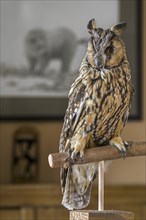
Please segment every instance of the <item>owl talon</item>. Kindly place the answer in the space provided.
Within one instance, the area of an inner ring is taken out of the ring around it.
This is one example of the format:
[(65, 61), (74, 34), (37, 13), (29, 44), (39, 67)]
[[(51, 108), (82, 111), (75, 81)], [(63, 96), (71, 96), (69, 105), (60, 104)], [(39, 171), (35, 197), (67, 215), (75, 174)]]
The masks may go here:
[(127, 152), (128, 151), (121, 151), (119, 150), (121, 154), (121, 155), (123, 158), (124, 160), (126, 158)]
[(82, 151), (80, 152), (75, 151), (77, 150), (71, 151), (73, 150), (69, 150), (69, 156), (63, 161), (65, 161), (64, 166), (65, 169), (71, 166), (77, 161), (81, 161), (82, 163), (84, 154)]
[(64, 163), (63, 167), (66, 169), (71, 166), (72, 166), (73, 162), (73, 161), (69, 155), (64, 161)]
[(112, 145), (116, 147), (119, 151), (124, 159), (126, 158), (127, 152), (129, 146), (128, 142), (122, 140), (122, 138), (118, 136), (119, 137), (115, 137), (110, 140), (110, 145)]
[(128, 151), (132, 144), (132, 142), (130, 142), (124, 141), (124, 144), (127, 151)]
[(71, 155), (71, 158), (74, 162), (77, 156), (77, 153), (73, 151)]
[(74, 150), (71, 155), (71, 159), (75, 162), (78, 160), (79, 160), (83, 161), (84, 153), (82, 151), (78, 152)]

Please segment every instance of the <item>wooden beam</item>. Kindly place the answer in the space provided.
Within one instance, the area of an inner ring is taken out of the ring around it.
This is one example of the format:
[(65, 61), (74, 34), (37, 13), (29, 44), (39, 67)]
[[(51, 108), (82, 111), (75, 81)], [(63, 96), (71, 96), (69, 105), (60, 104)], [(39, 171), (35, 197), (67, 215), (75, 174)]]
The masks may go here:
[[(48, 158), (48, 162), (51, 168), (56, 168), (61, 167), (67, 163), (66, 160), (68, 157), (71, 165), (76, 164), (83, 164), (93, 162), (98, 162), (104, 160), (111, 160), (123, 158), (122, 154), (118, 151), (116, 147), (112, 146), (101, 146), (103, 147), (98, 147), (87, 149), (85, 149), (85, 152), (83, 160), (80, 160), (80, 157), (78, 160), (74, 161), (70, 158), (69, 159), (69, 154), (68, 152), (62, 153), (54, 153), (49, 155)], [(146, 154), (146, 141), (144, 142), (128, 142), (130, 145), (129, 150), (128, 148), (127, 153), (126, 157), (145, 156)]]

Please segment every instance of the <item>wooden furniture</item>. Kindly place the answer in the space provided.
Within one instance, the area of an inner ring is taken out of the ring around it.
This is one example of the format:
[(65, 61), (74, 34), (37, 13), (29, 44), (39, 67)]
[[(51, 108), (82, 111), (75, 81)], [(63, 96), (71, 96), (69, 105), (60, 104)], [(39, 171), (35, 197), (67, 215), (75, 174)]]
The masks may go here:
[[(64, 207), (60, 205), (62, 196), (61, 194), (60, 185), (56, 185), (54, 184), (50, 185), (44, 184), (46, 185), (40, 184), (41, 185), (35, 184), (23, 184), (19, 185), (14, 184), (10, 185), (0, 185), (0, 219), (3, 220), (69, 220), (69, 212)], [(146, 220), (146, 200), (145, 196), (146, 192), (145, 186), (105, 186), (105, 209), (108, 210), (114, 210), (112, 209), (129, 211), (135, 213), (135, 220)], [(97, 186), (94, 186), (92, 192), (91, 201), (90, 205), (87, 209), (97, 209)]]

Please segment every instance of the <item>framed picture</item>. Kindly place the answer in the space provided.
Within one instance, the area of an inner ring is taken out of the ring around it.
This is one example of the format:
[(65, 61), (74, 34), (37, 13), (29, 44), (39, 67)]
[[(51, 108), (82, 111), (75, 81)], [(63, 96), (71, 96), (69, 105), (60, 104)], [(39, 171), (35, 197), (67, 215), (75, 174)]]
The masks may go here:
[(140, 60), (141, 48), (140, 41), (141, 35), (141, 1), (136, 0), (130, 1), (115, 0), (95, 1), (39, 1), (14, 0), (10, 1), (1, 1), (1, 58), (0, 62), (1, 70), (1, 119), (6, 120), (25, 120), (62, 119), (65, 113), (68, 101), (67, 97), (70, 86), (77, 76), (79, 67), (86, 50), (86, 46), (89, 36), (86, 26), (90, 19), (95, 18), (99, 27), (108, 28), (122, 21), (127, 21), (128, 26), (126, 31), (123, 36), (126, 46), (132, 72), (132, 76), (136, 92), (133, 102), (132, 109), (130, 116), (131, 119), (141, 119), (141, 58)]

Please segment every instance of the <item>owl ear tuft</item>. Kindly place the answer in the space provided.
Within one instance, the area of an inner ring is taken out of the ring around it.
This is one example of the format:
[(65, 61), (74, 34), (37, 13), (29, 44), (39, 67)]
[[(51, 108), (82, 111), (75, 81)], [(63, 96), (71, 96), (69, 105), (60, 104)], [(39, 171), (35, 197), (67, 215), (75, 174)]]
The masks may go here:
[(111, 26), (111, 30), (117, 35), (120, 36), (125, 29), (126, 29), (127, 23), (125, 22), (121, 22), (123, 23), (120, 23), (112, 27)]
[(97, 28), (96, 27), (96, 23), (95, 19), (91, 19), (88, 24), (87, 27), (88, 31), (90, 34), (94, 34), (94, 33)]

